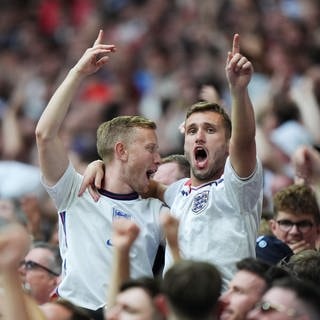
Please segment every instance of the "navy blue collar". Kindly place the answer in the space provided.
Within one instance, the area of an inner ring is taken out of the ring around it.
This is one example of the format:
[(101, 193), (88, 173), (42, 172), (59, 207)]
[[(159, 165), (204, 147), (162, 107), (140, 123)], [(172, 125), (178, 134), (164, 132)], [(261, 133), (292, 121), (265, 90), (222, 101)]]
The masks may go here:
[(98, 191), (100, 194), (113, 199), (118, 200), (135, 200), (139, 198), (139, 194), (137, 192), (133, 192), (128, 194), (123, 194), (115, 193), (108, 191), (104, 189), (99, 189)]

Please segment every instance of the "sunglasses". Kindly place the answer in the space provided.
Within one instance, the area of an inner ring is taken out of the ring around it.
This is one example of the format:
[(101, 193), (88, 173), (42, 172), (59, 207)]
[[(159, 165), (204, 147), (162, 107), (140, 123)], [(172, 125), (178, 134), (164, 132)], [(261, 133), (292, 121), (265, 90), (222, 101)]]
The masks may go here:
[(40, 269), (44, 270), (50, 274), (51, 274), (55, 276), (59, 276), (59, 274), (40, 264), (30, 260), (24, 260), (20, 262), (20, 267), (24, 267), (27, 270), (33, 270)]

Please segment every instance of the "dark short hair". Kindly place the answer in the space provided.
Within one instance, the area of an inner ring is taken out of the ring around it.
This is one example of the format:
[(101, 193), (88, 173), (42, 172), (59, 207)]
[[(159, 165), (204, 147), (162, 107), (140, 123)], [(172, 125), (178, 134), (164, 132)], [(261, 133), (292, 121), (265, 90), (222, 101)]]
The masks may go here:
[(43, 241), (36, 241), (32, 244), (32, 248), (31, 249), (37, 248), (41, 248), (46, 249), (50, 252), (52, 253), (52, 259), (48, 259), (48, 268), (58, 274), (62, 273), (61, 272), (62, 265), (62, 261), (59, 249), (59, 247), (55, 245), (53, 245), (47, 242)]
[[(273, 283), (272, 287), (279, 287), (294, 292), (297, 298), (302, 302), (299, 307), (299, 311), (306, 312), (310, 316), (310, 320), (316, 320), (320, 319), (320, 292), (319, 288), (310, 282), (292, 278), (291, 277), (287, 277), (282, 279), (277, 280)], [(301, 310), (301, 304), (302, 304), (305, 310)]]
[(170, 163), (172, 162), (177, 163), (183, 176), (188, 177), (190, 177), (190, 164), (189, 162), (184, 155), (180, 154), (171, 154), (161, 159), (161, 164)]
[(270, 265), (265, 262), (254, 258), (249, 257), (241, 260), (236, 263), (236, 266), (239, 271), (241, 270), (250, 272), (255, 274), (261, 277), (263, 277), (267, 271), (270, 267)]
[(122, 283), (119, 290), (121, 292), (131, 288), (135, 288), (136, 287), (144, 289), (150, 296), (152, 298), (153, 298), (158, 295), (161, 291), (160, 280), (157, 278), (143, 277), (142, 277), (134, 279), (130, 279)]
[(266, 291), (271, 285), (274, 280), (282, 278), (289, 276), (287, 272), (281, 268), (277, 266), (271, 265), (262, 260), (250, 257), (241, 260), (236, 263), (236, 266), (239, 271), (246, 271), (252, 273), (257, 276), (264, 280), (266, 285)]
[(221, 293), (222, 285), (222, 281), (221, 276), (217, 268), (212, 264), (205, 262), (187, 260), (183, 260), (176, 263), (165, 273), (162, 284), (163, 293), (166, 295), (173, 310), (178, 316), (189, 318), (200, 318), (208, 316), (217, 306), (218, 299)]
[(216, 103), (212, 103), (204, 101), (202, 101), (194, 104), (190, 106), (187, 110), (186, 116), (185, 120), (186, 120), (194, 113), (200, 112), (204, 112), (208, 111), (220, 114), (223, 120), (224, 127), (226, 132), (226, 137), (228, 140), (231, 136), (232, 129), (232, 125), (231, 120), (228, 114), (223, 107), (222, 107)]

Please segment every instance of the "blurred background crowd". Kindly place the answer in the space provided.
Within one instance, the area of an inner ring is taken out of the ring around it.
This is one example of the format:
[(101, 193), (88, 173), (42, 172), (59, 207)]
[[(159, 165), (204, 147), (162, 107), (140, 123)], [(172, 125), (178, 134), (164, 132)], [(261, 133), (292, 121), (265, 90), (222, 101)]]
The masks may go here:
[(98, 158), (95, 145), (97, 124), (119, 115), (141, 114), (157, 122), (161, 156), (183, 152), (183, 139), (178, 126), (183, 122), (186, 108), (201, 98), (220, 103), (230, 112), (230, 101), (224, 69), (225, 61), (234, 33), (240, 33), (242, 53), (252, 61), (255, 72), (249, 88), (255, 110), (257, 125), (257, 138), (258, 154), (265, 168), (265, 212), (271, 210), (272, 195), (278, 190), (293, 182), (292, 155), (300, 145), (320, 147), (320, 2), (316, 0), (163, 0), (0, 0), (0, 155), (0, 209), (3, 215), (18, 214), (18, 218), (24, 220), (36, 239), (56, 242), (56, 212), (41, 186), (34, 135), (35, 126), (42, 112), (57, 86), (86, 49), (96, 38), (99, 28), (105, 31), (105, 43), (115, 45), (117, 50), (111, 57), (108, 66), (83, 82), (65, 122), (63, 134), (65, 143), (79, 171), (83, 170), (90, 161)]

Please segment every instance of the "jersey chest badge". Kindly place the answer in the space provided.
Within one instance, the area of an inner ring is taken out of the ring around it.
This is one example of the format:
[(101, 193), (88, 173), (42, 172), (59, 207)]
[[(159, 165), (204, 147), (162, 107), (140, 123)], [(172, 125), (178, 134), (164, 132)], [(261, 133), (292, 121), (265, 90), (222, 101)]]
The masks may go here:
[(197, 215), (198, 214), (205, 209), (208, 205), (209, 195), (209, 191), (207, 190), (196, 195), (193, 200), (192, 207), (192, 212)]
[(128, 213), (127, 213), (115, 208), (113, 208), (113, 219), (112, 217), (113, 221), (115, 219), (121, 218), (130, 219), (128, 220), (132, 219), (132, 215)]

